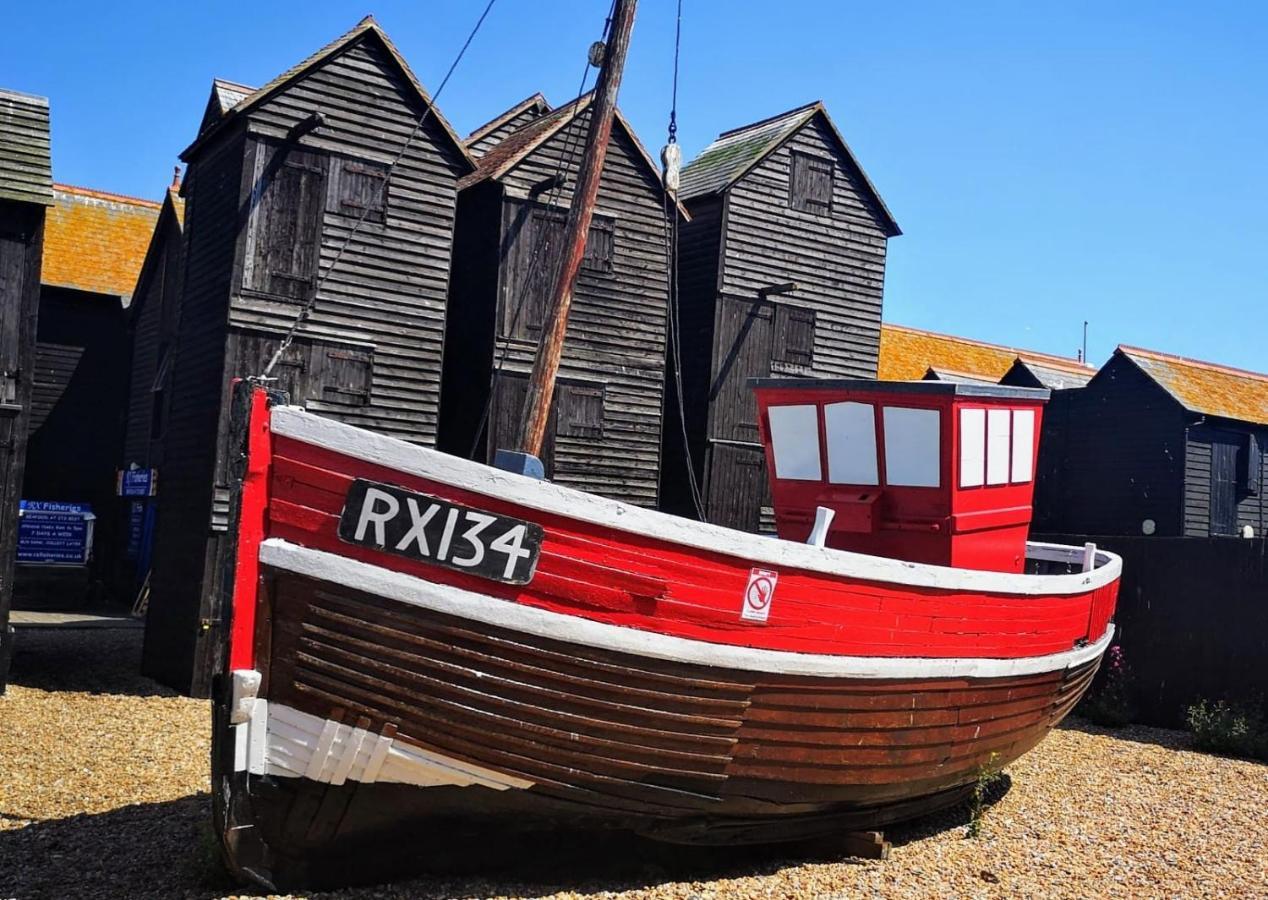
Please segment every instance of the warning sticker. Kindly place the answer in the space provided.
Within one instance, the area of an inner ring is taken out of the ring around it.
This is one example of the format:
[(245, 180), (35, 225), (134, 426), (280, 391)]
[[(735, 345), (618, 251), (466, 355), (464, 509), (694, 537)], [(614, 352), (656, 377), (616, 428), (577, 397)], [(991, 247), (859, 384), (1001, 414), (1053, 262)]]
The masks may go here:
[(746, 621), (767, 622), (778, 578), (778, 572), (753, 567), (750, 573), (742, 604), (741, 619)]

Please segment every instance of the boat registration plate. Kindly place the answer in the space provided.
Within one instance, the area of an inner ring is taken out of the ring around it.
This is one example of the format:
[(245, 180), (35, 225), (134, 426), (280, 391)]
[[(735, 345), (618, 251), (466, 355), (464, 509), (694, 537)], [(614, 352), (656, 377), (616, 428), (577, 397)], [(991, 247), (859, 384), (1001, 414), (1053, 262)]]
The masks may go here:
[(368, 547), (506, 583), (525, 584), (532, 579), (538, 560), (543, 534), (541, 525), (448, 502), (432, 496), (358, 478), (348, 490), (337, 533), (344, 542)]

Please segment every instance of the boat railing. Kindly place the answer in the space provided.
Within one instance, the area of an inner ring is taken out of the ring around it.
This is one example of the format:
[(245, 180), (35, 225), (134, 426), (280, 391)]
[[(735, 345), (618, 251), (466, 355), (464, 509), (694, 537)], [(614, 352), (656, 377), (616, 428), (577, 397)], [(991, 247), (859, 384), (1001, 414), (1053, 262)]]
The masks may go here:
[(1113, 554), (1096, 548), (1096, 545), (1091, 543), (1079, 546), (1027, 541), (1027, 571), (1033, 574), (1054, 574), (1060, 572), (1077, 572), (1094, 570), (1108, 564), (1115, 558)]

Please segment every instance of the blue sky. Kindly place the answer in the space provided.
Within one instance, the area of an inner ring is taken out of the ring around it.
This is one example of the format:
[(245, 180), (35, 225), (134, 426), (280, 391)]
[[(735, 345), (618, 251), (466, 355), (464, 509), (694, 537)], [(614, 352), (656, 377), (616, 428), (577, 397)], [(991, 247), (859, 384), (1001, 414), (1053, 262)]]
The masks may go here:
[[(1268, 372), (1268, 4), (1253, 2), (858, 3), (793, 0), (775, 3), (685, 0), (679, 112), (680, 140), (689, 159), (720, 131), (821, 98), (906, 233), (891, 241), (884, 314), (886, 320), (1072, 356), (1079, 344), (1082, 321), (1090, 319), (1089, 358), (1099, 364), (1120, 341)], [(178, 153), (192, 138), (214, 75), (259, 85), (373, 12), (433, 92), (484, 2), (270, 3), (48, 2), (8, 8), (0, 48), (0, 85), (51, 97), (56, 180), (152, 198), (160, 197)], [(438, 104), (461, 134), (537, 89), (558, 103), (575, 93), (586, 48), (602, 24), (608, 0), (500, 0)], [(668, 111), (675, 0), (641, 0), (621, 105), (654, 153), (663, 142)]]

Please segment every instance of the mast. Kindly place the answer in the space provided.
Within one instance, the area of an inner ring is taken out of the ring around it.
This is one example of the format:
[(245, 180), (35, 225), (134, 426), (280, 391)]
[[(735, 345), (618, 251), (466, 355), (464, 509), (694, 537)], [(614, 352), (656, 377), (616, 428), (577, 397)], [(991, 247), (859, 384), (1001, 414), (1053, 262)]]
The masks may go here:
[(590, 106), (591, 116), (586, 144), (570, 211), (565, 225), (563, 245), (564, 258), (549, 299), (546, 322), (529, 382), (521, 426), (519, 447), (522, 452), (539, 456), (544, 439), (562, 353), (575, 280), (582, 261), (609, 140), (616, 103), (631, 34), (637, 0), (614, 0), (612, 26), (603, 64)]

